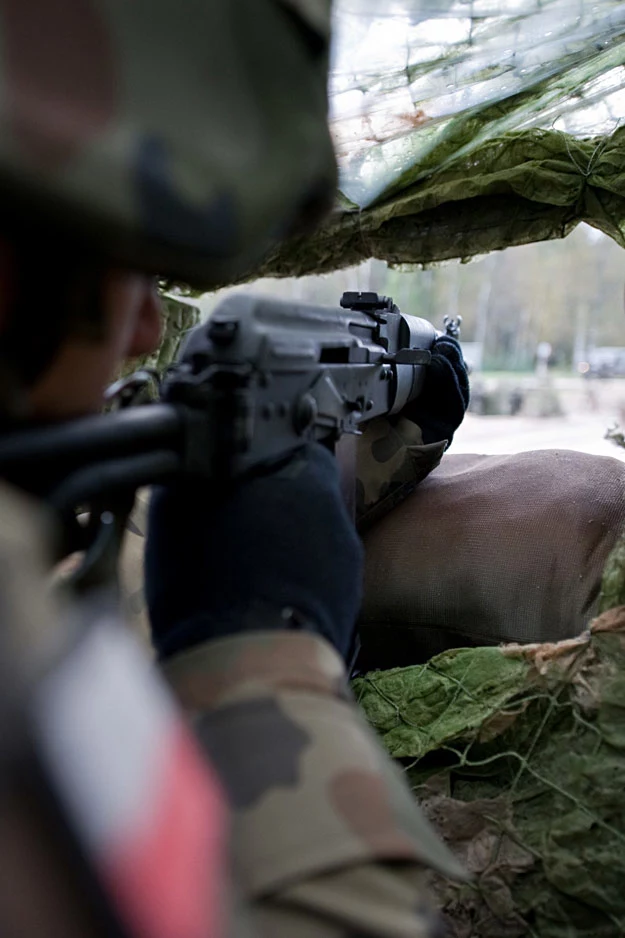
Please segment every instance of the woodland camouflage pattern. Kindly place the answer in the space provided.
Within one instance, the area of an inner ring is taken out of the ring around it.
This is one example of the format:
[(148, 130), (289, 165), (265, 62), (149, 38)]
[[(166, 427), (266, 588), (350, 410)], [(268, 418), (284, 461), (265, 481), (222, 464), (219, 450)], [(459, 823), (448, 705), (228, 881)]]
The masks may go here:
[[(273, 631), (249, 633), (204, 643), (169, 660), (164, 667), (165, 676), (195, 726), (196, 735), (222, 781), (232, 807), (232, 875), (241, 902), (235, 903), (230, 935), (314, 938), (438, 938), (439, 918), (428, 901), (424, 883), (431, 870), (456, 879), (464, 878), (463, 870), (424, 819), (399, 769), (387, 757), (351, 698), (342, 659), (326, 641), (308, 632), (284, 632), (281, 627)], [(140, 558), (136, 551), (133, 575), (140, 571)]]
[[(174, 658), (165, 666), (165, 676), (193, 721), (200, 742), (221, 777), (233, 809), (232, 874), (239, 897), (228, 933), (239, 938), (261, 935), (306, 938), (363, 938), (437, 938), (439, 920), (426, 899), (423, 883), (429, 869), (459, 879), (465, 874), (422, 816), (403, 779), (352, 702), (342, 661), (331, 646), (315, 635), (270, 630), (208, 642)], [(48, 648), (58, 614), (44, 594), (42, 546), (49, 540), (37, 511), (10, 490), (0, 490), (0, 558), (4, 562), (3, 596), (8, 634)]]
[(418, 484), (440, 463), (447, 444), (446, 440), (430, 444), (423, 444), (421, 429), (413, 422), (403, 417), (395, 418), (379, 417), (367, 424), (362, 436), (358, 438), (356, 465), (356, 516), (360, 531), (367, 528), (386, 514), (416, 488)]
[[(172, 659), (165, 668), (166, 677), (195, 724), (196, 735), (222, 780), (233, 810), (232, 875), (239, 898), (227, 934), (241, 938), (255, 935), (336, 938), (367, 936), (386, 938), (437, 938), (438, 919), (425, 897), (423, 882), (428, 870), (462, 878), (462, 870), (422, 816), (402, 778), (351, 701), (341, 658), (325, 641), (313, 635), (278, 631), (235, 636), (201, 645)], [(25, 642), (49, 655), (51, 643), (62, 641), (62, 623), (45, 592), (43, 546), (50, 540), (48, 527), (30, 503), (5, 488), (0, 489), (0, 558), (5, 636), (16, 645)]]
[(66, 228), (121, 263), (203, 285), (226, 281), (245, 270), (286, 231), (313, 223), (332, 202), (336, 182), (334, 157), (327, 124), (327, 57), (331, 0), (181, 0), (137, 0), (131, 3), (105, 3), (94, 0), (6, 0), (0, 6), (0, 182), (5, 223)]
[(386, 757), (349, 696), (343, 663), (328, 643), (312, 634), (275, 631), (236, 636), (207, 643), (179, 655), (165, 666), (165, 673), (185, 708), (194, 715), (197, 734), (229, 795), (233, 811), (233, 872), (262, 934), (305, 936), (436, 936), (438, 919), (424, 897), (423, 882), (428, 867), (451, 877), (463, 877), (462, 870), (421, 815), (399, 771)]

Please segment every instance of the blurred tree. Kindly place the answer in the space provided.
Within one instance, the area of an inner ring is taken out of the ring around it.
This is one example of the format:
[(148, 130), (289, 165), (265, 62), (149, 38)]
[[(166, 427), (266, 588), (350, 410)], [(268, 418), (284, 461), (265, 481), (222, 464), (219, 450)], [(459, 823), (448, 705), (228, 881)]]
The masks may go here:
[[(559, 367), (574, 368), (593, 345), (625, 345), (625, 322), (622, 293), (625, 281), (625, 258), (620, 247), (612, 240), (582, 224), (568, 238), (507, 249), (466, 264), (450, 262), (427, 269), (390, 268), (383, 262), (372, 259), (359, 266), (319, 276), (280, 280), (267, 278), (232, 290), (255, 291), (297, 301), (337, 306), (343, 290), (372, 290), (392, 297), (404, 312), (430, 319), (440, 329), (445, 315), (463, 315), (462, 339), (484, 343), (484, 366), (491, 369), (532, 370), (537, 343), (548, 342), (553, 346), (553, 360)], [(206, 316), (227, 291), (203, 296), (201, 307)]]

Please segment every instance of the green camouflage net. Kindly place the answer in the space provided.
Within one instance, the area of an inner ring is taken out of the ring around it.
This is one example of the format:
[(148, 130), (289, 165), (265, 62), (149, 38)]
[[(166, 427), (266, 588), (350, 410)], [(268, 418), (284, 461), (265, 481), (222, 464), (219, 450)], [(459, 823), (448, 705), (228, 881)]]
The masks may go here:
[[(618, 606), (625, 606), (625, 533), (621, 533), (608, 557), (603, 571), (599, 602), (599, 613), (604, 612)], [(620, 447), (625, 449), (625, 436), (617, 426), (606, 431), (605, 438), (610, 440)]]
[(200, 309), (192, 300), (166, 292), (161, 291), (162, 325), (162, 332), (161, 339), (158, 349), (153, 353), (126, 362), (121, 369), (120, 376), (128, 375), (142, 368), (149, 368), (161, 373), (176, 359), (182, 342), (185, 336), (200, 320)]
[(611, 552), (607, 560), (603, 575), (599, 603), (599, 612), (601, 613), (620, 605), (625, 605), (625, 536), (621, 535)]
[(254, 276), (295, 276), (325, 272), (373, 257), (395, 264), (426, 264), (452, 258), (468, 258), (502, 248), (567, 236), (582, 220), (612, 237), (620, 246), (625, 246), (625, 127), (607, 138), (575, 139), (556, 131), (515, 132), (488, 142), (425, 179), (408, 185), (397, 195), (359, 213), (336, 213), (313, 237), (296, 239), (282, 245), (255, 271)]
[(331, 124), (340, 166), (341, 191), (338, 210), (313, 238), (296, 238), (283, 245), (249, 276), (295, 276), (325, 272), (375, 257), (393, 264), (427, 264), (452, 258), (467, 258), (514, 245), (566, 236), (582, 220), (625, 244), (625, 138), (619, 128), (625, 115), (625, 5), (619, 0), (371, 0), (337, 0), (335, 18), (335, 52), (330, 84)]
[(610, 136), (623, 116), (625, 10), (620, 0), (391, 0), (336, 0), (335, 53), (330, 85), (331, 123), (341, 168), (341, 187), (351, 206), (363, 209), (509, 132), (536, 128), (562, 130), (573, 137)]
[(557, 644), (461, 649), (445, 652), (424, 665), (367, 674), (353, 682), (357, 699), (393, 757), (403, 760), (416, 797), (443, 838), (473, 875), (471, 884), (454, 884), (432, 873), (431, 888), (454, 938), (515, 938), (526, 934), (546, 938), (613, 938), (625, 934), (625, 810), (625, 608), (619, 606), (594, 621), (591, 634)]

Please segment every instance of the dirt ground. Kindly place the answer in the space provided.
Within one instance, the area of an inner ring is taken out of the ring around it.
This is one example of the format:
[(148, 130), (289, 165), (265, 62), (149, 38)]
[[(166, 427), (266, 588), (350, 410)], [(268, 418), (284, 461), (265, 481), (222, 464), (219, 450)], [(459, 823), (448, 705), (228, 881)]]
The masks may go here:
[(457, 432), (450, 452), (504, 454), (540, 449), (570, 449), (592, 454), (609, 456), (625, 460), (625, 451), (604, 438), (607, 429), (618, 425), (625, 430), (625, 379), (591, 380), (573, 377), (554, 379), (551, 385), (557, 390), (564, 413), (563, 416), (538, 418), (519, 415), (511, 417), (467, 415), (463, 424)]

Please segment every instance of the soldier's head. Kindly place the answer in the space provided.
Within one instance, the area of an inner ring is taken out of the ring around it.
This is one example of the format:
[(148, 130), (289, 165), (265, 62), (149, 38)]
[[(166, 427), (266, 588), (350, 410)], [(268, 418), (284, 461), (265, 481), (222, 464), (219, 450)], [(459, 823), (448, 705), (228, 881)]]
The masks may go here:
[(210, 2), (155, 0), (103, 5), (91, 0), (12, 0), (0, 6), (0, 32), (3, 54), (0, 72), (0, 408), (14, 416), (67, 415), (99, 406), (102, 390), (124, 357), (146, 353), (158, 343), (159, 313), (153, 278), (159, 274), (207, 288), (233, 280), (250, 268), (275, 241), (325, 211), (334, 192), (335, 166), (326, 120), (326, 75), (330, 0), (214, 0)]
[(22, 419), (40, 419), (68, 417), (100, 409), (104, 391), (126, 358), (147, 354), (158, 347), (161, 327), (160, 304), (154, 277), (142, 272), (115, 265), (105, 255), (89, 254), (70, 241), (24, 241), (10, 236), (0, 238), (0, 407), (7, 417)]

